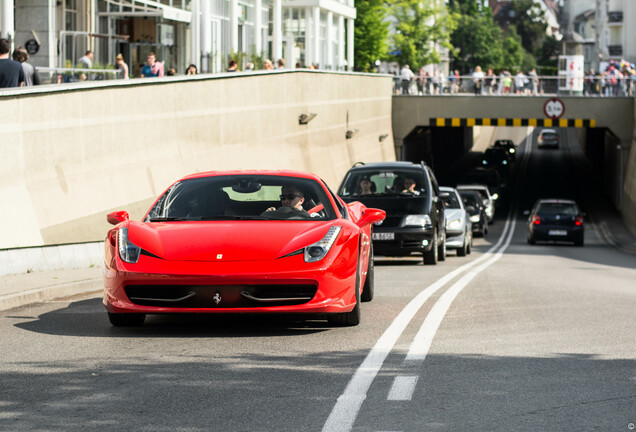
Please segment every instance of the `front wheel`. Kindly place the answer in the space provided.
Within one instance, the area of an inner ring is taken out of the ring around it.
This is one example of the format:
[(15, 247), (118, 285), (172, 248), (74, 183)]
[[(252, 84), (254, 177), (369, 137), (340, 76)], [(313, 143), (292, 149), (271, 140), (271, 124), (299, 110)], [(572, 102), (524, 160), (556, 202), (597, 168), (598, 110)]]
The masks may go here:
[(367, 274), (361, 297), (361, 302), (368, 302), (372, 300), (374, 296), (374, 263), (373, 244), (371, 244), (369, 254), (369, 260), (367, 268)]
[(435, 231), (432, 238), (432, 242), (431, 249), (427, 252), (424, 253), (423, 257), (423, 261), (425, 265), (436, 265), (438, 261), (438, 257), (437, 236), (437, 231)]
[(358, 272), (356, 277), (355, 286), (355, 291), (356, 303), (352, 311), (343, 313), (335, 314), (329, 316), (328, 320), (330, 324), (336, 326), (341, 327), (356, 326), (360, 323), (361, 317), (360, 304), (361, 300), (360, 289), (360, 277)]
[(446, 257), (447, 248), (446, 247), (446, 236), (445, 231), (444, 231), (441, 243), (438, 247), (438, 260), (441, 261), (445, 261)]

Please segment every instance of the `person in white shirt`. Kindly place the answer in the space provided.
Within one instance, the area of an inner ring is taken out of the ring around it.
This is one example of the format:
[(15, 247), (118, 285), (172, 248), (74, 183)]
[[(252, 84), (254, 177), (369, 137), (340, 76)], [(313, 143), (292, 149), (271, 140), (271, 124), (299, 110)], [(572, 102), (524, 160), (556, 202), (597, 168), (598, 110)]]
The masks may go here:
[(406, 63), (401, 70), (400, 74), (401, 80), (402, 94), (410, 94), (409, 89), (415, 74), (410, 70), (410, 66)]

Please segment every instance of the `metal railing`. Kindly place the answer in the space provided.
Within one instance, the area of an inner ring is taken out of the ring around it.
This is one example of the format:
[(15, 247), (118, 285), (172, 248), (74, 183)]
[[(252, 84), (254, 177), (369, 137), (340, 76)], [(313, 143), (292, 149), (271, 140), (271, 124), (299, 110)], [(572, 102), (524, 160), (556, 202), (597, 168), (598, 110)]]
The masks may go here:
[(455, 79), (444, 78), (443, 82), (432, 77), (423, 80), (413, 79), (407, 85), (408, 92), (404, 92), (405, 88), (400, 76), (394, 76), (393, 94), (426, 95), (499, 95), (528, 96), (561, 95), (573, 95), (607, 97), (635, 97), (636, 76), (613, 77), (609, 76), (592, 76), (581, 78), (576, 78), (576, 83), (563, 76), (545, 76), (529, 77), (518, 87), (514, 75), (506, 87), (507, 80), (503, 81), (498, 75), (495, 79), (482, 79), (481, 84), (478, 88), (472, 76), (465, 75)]
[(98, 69), (76, 68), (58, 68), (36, 67), (41, 80), (42, 84), (59, 84), (86, 81), (96, 81), (117, 79), (120, 72), (118, 69)]

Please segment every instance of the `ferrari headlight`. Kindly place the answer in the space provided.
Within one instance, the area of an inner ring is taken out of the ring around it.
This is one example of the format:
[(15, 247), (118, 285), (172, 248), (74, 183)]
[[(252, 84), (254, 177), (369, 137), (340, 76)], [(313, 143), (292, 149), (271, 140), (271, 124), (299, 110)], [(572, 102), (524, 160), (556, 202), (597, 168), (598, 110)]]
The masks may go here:
[(480, 221), (480, 215), (478, 214), (471, 216), (470, 219), (471, 222), (475, 222), (476, 223)]
[(319, 241), (315, 243), (304, 248), (304, 258), (305, 262), (315, 262), (320, 260), (324, 258), (329, 251), (333, 245), (342, 227), (336, 226), (332, 226), (323, 238)]
[(429, 215), (409, 215), (404, 218), (403, 226), (407, 227), (408, 226), (423, 227), (432, 225), (431, 219)]
[(128, 232), (127, 228), (123, 227), (119, 229), (118, 236), (119, 255), (122, 260), (128, 263), (136, 263), (140, 257), (141, 248), (131, 242), (128, 238)]
[(450, 221), (449, 221), (447, 225), (447, 228), (453, 230), (457, 230), (461, 229), (461, 220), (459, 219), (455, 219)]

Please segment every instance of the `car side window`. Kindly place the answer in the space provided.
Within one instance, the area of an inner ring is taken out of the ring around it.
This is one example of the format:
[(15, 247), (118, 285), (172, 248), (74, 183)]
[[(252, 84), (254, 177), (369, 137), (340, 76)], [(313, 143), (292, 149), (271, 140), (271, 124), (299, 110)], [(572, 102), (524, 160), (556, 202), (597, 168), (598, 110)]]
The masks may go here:
[(344, 219), (348, 219), (348, 213), (345, 209), (341, 202), (335, 194), (331, 190), (327, 185), (327, 184), (323, 182), (326, 188), (331, 195), (340, 213)]

